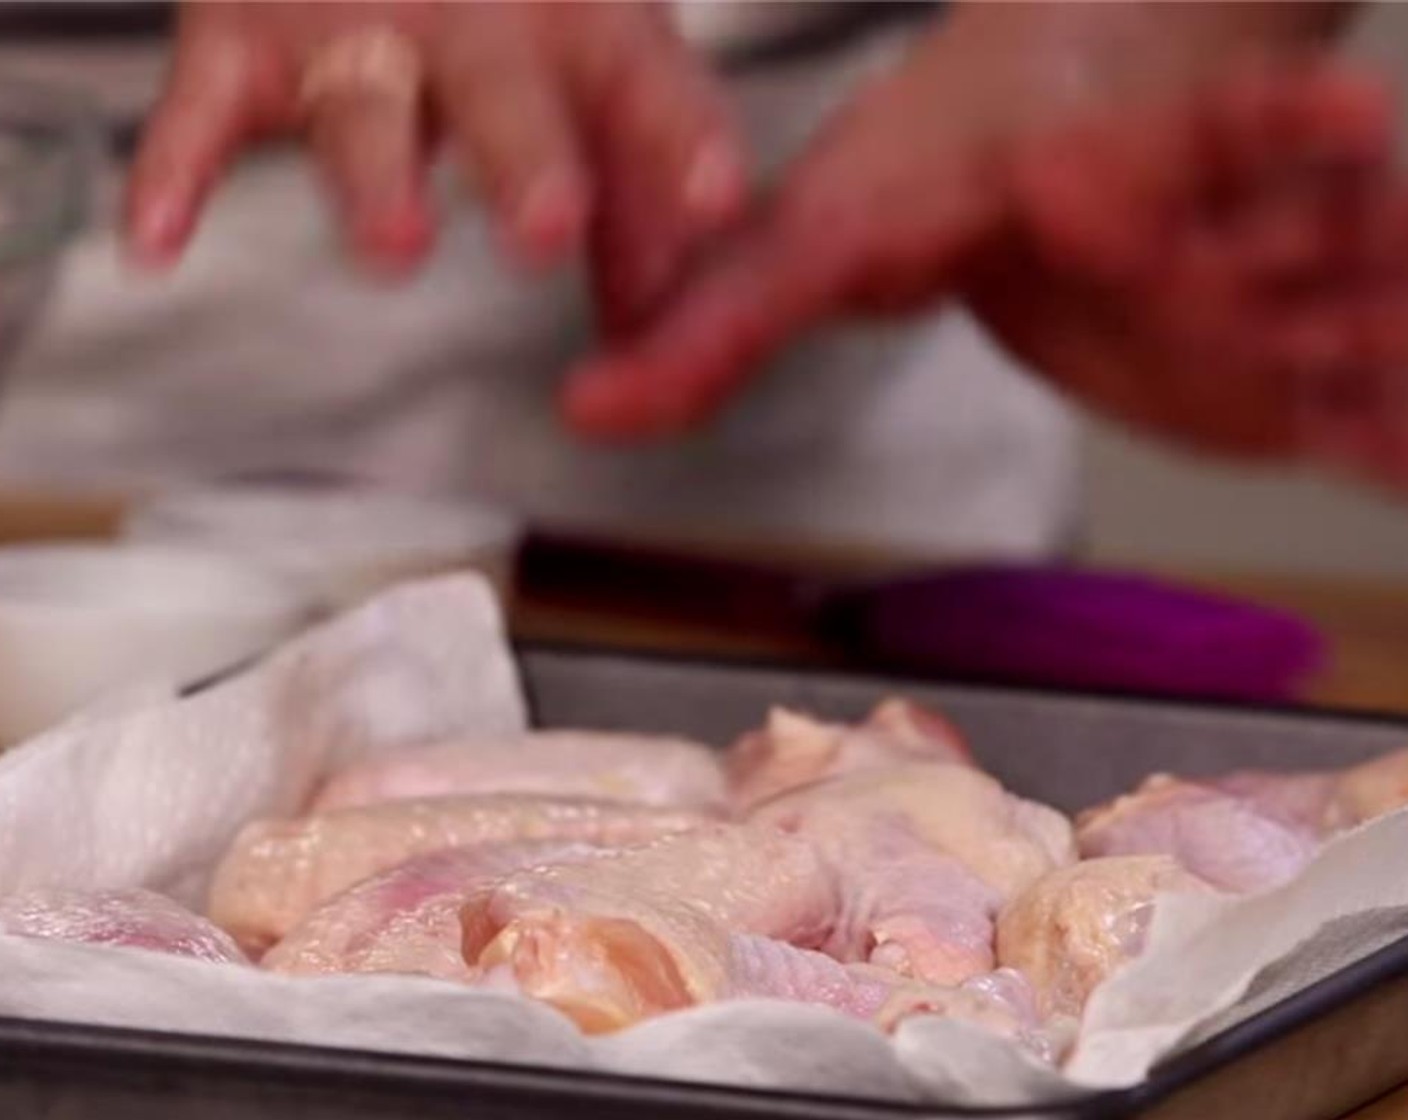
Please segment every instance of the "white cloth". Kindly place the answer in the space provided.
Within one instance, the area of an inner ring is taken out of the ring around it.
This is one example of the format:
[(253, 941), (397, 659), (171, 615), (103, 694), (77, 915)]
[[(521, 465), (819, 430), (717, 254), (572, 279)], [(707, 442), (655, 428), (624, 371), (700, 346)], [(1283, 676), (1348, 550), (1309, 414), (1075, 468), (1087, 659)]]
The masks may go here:
[[(675, 447), (625, 452), (582, 446), (559, 427), (552, 396), (564, 368), (590, 341), (578, 278), (526, 281), (498, 268), (480, 216), (461, 205), (448, 218), (442, 246), (420, 279), (398, 290), (347, 270), (317, 188), (294, 156), (278, 155), (247, 163), (217, 199), (189, 258), (172, 279), (140, 279), (122, 268), (110, 222), (100, 223), (69, 256), (48, 315), (12, 370), (0, 416), (0, 478), (27, 482), (159, 486), (262, 470), (329, 471), (412, 489), (473, 493), (501, 500), (529, 515), (588, 524), (835, 538), (946, 551), (1042, 554), (1061, 544), (1073, 506), (1076, 468), (1069, 420), (1053, 397), (994, 352), (967, 318), (954, 314), (898, 327), (838, 330), (800, 345), (712, 430)], [(753, 72), (733, 86), (755, 146), (776, 162), (794, 149), (854, 81), (890, 58), (897, 43), (887, 37), (802, 63)]]

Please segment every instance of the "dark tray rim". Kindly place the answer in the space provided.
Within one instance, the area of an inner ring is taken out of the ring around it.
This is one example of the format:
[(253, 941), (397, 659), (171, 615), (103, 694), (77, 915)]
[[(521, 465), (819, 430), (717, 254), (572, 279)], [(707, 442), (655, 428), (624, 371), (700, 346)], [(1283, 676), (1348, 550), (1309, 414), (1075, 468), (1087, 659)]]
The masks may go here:
[[(599, 660), (620, 659), (702, 670), (716, 669), (774, 673), (788, 676), (887, 684), (897, 689), (952, 688), (999, 697), (1010, 696), (1062, 703), (1094, 703), (1145, 708), (1159, 707), (1188, 711), (1200, 711), (1232, 719), (1265, 717), (1401, 728), (1408, 733), (1408, 714), (1377, 710), (1291, 703), (1251, 702), (1204, 696), (1186, 696), (1130, 690), (1042, 686), (990, 679), (982, 676), (926, 675), (865, 664), (822, 664), (756, 655), (664, 650), (643, 646), (530, 640), (511, 643), (515, 656), (537, 654)], [(537, 709), (529, 686), (525, 683), (530, 715)]]
[(578, 1106), (590, 1103), (709, 1109), (742, 1120), (765, 1117), (838, 1120), (887, 1120), (938, 1115), (960, 1117), (1078, 1116), (1088, 1118), (1130, 1114), (1147, 1107), (1374, 991), (1379, 985), (1408, 976), (1407, 935), (1157, 1068), (1142, 1082), (1127, 1089), (1080, 1092), (1028, 1105), (986, 1106), (900, 1102), (745, 1088), (499, 1062), (462, 1060), (52, 1021), (0, 1018), (0, 1054), (18, 1074), (39, 1065), (103, 1062), (110, 1076), (124, 1082), (183, 1072), (278, 1082), (281, 1086), (351, 1092), (371, 1090), (410, 1092), (460, 1100), (472, 1092)]
[[(1154, 1068), (1142, 1082), (1125, 1089), (1078, 1091), (1048, 1101), (1024, 1105), (982, 1106), (903, 1102), (719, 1086), (702, 1083), (497, 1062), (462, 1060), (0, 1016), (0, 1058), (20, 1074), (30, 1064), (106, 1062), (105, 1074), (129, 1080), (184, 1072), (252, 1078), (327, 1090), (415, 1091), (460, 1100), (470, 1091), (581, 1107), (585, 1103), (703, 1109), (740, 1119), (776, 1117), (816, 1120), (882, 1120), (941, 1115), (957, 1117), (1079, 1116), (1086, 1120), (1140, 1111), (1373, 992), (1380, 985), (1408, 977), (1408, 934)], [(945, 687), (1050, 700), (1205, 710), (1214, 714), (1408, 727), (1408, 720), (1392, 714), (1311, 708), (1050, 689), (916, 677), (773, 660), (547, 642), (515, 642), (515, 657), (535, 654), (683, 666), (703, 671), (756, 671), (904, 688)], [(247, 668), (247, 664), (191, 687), (187, 695)], [(537, 707), (528, 687), (530, 716)]]

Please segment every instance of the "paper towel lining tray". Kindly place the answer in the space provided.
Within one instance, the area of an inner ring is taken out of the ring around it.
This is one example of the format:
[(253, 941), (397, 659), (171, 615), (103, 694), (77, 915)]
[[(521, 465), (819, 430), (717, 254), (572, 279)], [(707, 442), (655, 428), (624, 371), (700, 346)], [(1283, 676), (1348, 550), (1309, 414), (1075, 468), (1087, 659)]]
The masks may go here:
[[(67, 1120), (389, 1120), (393, 1117), (545, 1120), (549, 1117), (698, 1120), (792, 1117), (813, 1120), (900, 1120), (905, 1117), (1026, 1116), (1084, 1119), (1139, 1114), (1196, 1119), (1255, 1115), (1263, 1120), (1329, 1120), (1408, 1080), (1408, 1049), (1401, 1045), (1401, 1024), (1408, 1019), (1408, 939), (1407, 934), (1326, 975), (1310, 987), (1223, 1029), (1128, 1091), (1092, 1094), (1019, 1110), (905, 1105), (726, 1088), (478, 1062), (464, 1062), (0, 1018), (0, 1118), (63, 1116)], [(881, 695), (899, 691), (942, 709), (967, 733), (984, 764), (1015, 789), (1071, 811), (1129, 788), (1151, 770), (1209, 773), (1244, 767), (1297, 768), (1348, 764), (1404, 745), (1405, 724), (1387, 719), (1268, 711), (888, 680), (850, 675), (580, 651), (528, 649), (522, 659), (537, 724), (684, 733), (722, 744), (752, 724), (771, 703), (791, 704), (835, 718), (856, 717)]]

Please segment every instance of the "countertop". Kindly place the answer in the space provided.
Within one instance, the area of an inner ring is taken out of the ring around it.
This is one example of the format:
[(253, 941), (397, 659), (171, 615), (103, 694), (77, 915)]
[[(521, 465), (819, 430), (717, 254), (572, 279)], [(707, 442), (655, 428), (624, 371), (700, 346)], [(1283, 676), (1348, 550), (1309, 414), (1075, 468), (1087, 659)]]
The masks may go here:
[[(1293, 611), (1319, 627), (1330, 643), (1331, 657), (1307, 699), (1318, 706), (1408, 715), (1408, 577), (1399, 582), (1264, 573), (1168, 570), (1156, 574)], [(748, 633), (729, 628), (622, 617), (611, 612), (556, 607), (519, 598), (512, 606), (511, 623), (516, 636), (536, 641), (615, 645), (641, 649), (820, 663), (834, 662), (836, 656), (800, 633)], [(121, 497), (0, 492), (0, 543), (49, 538), (101, 538), (113, 534), (126, 504)], [(781, 559), (827, 574), (899, 568), (910, 558), (886, 557), (852, 550), (714, 545), (713, 551), (770, 560)]]

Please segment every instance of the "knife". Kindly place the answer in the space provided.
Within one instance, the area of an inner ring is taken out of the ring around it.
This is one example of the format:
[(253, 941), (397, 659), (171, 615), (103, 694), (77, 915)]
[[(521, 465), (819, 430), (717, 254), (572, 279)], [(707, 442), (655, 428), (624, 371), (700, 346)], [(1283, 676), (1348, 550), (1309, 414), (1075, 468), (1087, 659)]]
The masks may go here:
[(1295, 615), (1134, 573), (1037, 564), (995, 564), (926, 568), (886, 577), (855, 580), (829, 578), (789, 566), (701, 556), (679, 547), (624, 543), (586, 534), (536, 529), (528, 534), (518, 557), (517, 581), (522, 594), (537, 602), (600, 609), (632, 616), (764, 633), (805, 634), (864, 665), (926, 677), (1069, 689), (1280, 703), (1298, 698), (1325, 661), (1325, 643), (1311, 626)]

